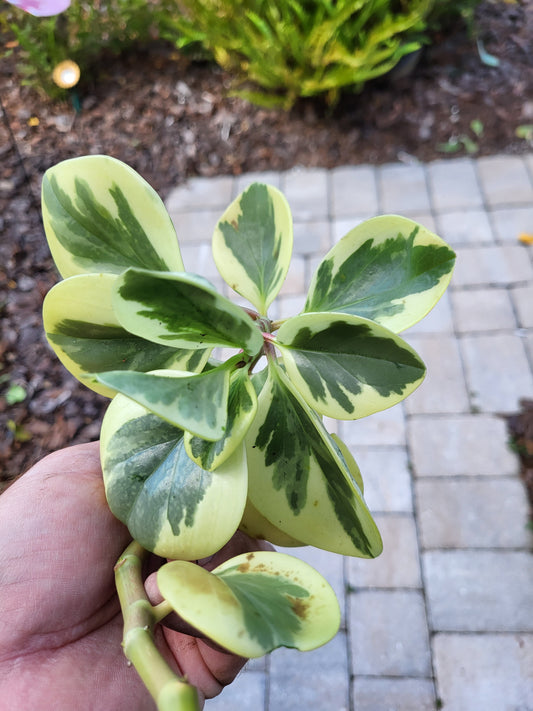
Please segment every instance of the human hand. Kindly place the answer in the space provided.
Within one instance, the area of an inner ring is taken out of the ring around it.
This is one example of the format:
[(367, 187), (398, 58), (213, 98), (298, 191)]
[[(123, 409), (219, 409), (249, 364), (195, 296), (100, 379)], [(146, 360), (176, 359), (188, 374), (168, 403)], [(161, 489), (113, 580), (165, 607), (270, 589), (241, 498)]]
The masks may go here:
[[(38, 708), (44, 711), (150, 711), (156, 707), (133, 667), (129, 666), (122, 650), (122, 617), (115, 589), (113, 566), (131, 538), (127, 530), (110, 512), (105, 497), (99, 458), (98, 442), (61, 450), (43, 459), (0, 496), (0, 707), (0, 711), (27, 711)], [(215, 696), (234, 678), (246, 660), (214, 647), (208, 642), (185, 633), (178, 620), (169, 619), (169, 624), (176, 628), (157, 627), (156, 643), (171, 666), (197, 688), (202, 699)], [(237, 531), (234, 537), (206, 566), (209, 570), (232, 556), (264, 546)], [(147, 593), (153, 605), (162, 600), (152, 574), (146, 582)]]

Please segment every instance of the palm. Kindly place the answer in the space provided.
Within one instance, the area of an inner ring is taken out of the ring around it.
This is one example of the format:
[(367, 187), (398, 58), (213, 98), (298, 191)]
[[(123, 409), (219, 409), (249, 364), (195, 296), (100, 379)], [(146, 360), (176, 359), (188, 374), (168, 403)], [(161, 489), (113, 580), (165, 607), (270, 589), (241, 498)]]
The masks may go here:
[[(113, 565), (130, 540), (128, 532), (110, 513), (104, 496), (97, 443), (63, 450), (43, 460), (0, 497), (0, 690), (0, 696), (8, 708), (53, 710), (88, 709), (147, 711), (155, 707), (133, 668), (129, 667), (121, 649), (122, 619), (114, 584)], [(167, 659), (208, 697), (219, 693), (223, 683), (228, 683), (242, 665), (242, 660), (212, 649), (200, 641), (177, 632), (166, 630), (158, 635)]]

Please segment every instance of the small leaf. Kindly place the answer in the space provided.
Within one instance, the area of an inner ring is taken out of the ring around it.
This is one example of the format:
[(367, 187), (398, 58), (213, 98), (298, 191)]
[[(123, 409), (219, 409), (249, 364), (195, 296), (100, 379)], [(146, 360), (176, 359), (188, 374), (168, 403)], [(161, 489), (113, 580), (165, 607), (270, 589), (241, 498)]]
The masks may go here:
[(380, 216), (363, 222), (351, 231), (333, 247), (320, 264), (312, 280), (305, 308), (306, 313), (329, 311), (346, 313), (371, 319), (397, 333), (413, 325), (427, 314), (443, 294), (450, 280), (456, 255), (440, 238), (411, 220), (396, 216)]
[(27, 396), (26, 390), (22, 386), (14, 384), (10, 386), (4, 396), (6, 403), (10, 406), (24, 401)]
[(303, 547), (305, 544), (295, 539), (277, 528), (260, 513), (248, 498), (239, 528), (251, 538), (268, 541), (276, 546), (287, 547)]
[(263, 339), (259, 329), (243, 309), (215, 291), (203, 278), (187, 273), (161, 273), (130, 269), (117, 279), (113, 303), (118, 319), (127, 330), (157, 343), (182, 348), (204, 348), (208, 346), (220, 346), (240, 348), (250, 355), (256, 355), (263, 347)]
[(227, 561), (210, 573), (190, 563), (175, 561), (162, 566), (158, 571), (157, 580), (161, 593), (179, 615), (210, 638), (235, 654), (245, 657), (259, 657), (281, 646), (291, 647), (306, 651), (323, 645), (335, 635), (340, 623), (340, 610), (332, 589), (319, 573), (302, 561), (282, 553), (259, 551), (238, 556)]
[(175, 231), (164, 204), (152, 188), (130, 167), (112, 157), (98, 155), (76, 158), (64, 161), (46, 171), (42, 185), (42, 199), (43, 221), (48, 242), (56, 265), (64, 278), (77, 274), (106, 272), (119, 273), (132, 266), (165, 271), (183, 269)]
[(292, 252), (293, 241), (292, 220), (289, 207), (283, 195), (271, 186), (255, 183), (246, 190), (233, 202), (220, 219), (215, 229), (213, 237), (213, 255), (219, 272), (232, 289), (250, 301), (261, 314), (265, 315), (267, 309), (279, 291), (287, 273)]
[(484, 125), (482, 121), (478, 119), (473, 119), (470, 124), (470, 127), (473, 133), (478, 137), (482, 137), (484, 132)]
[(460, 137), (460, 139), (464, 146), (466, 151), (470, 156), (478, 152), (479, 148), (478, 144), (469, 137), (465, 135)]
[(17, 424), (14, 420), (8, 419), (6, 424), (7, 428), (13, 435), (15, 441), (20, 442), (25, 442), (31, 440), (32, 436), (31, 432), (25, 429), (21, 424)]
[(233, 535), (242, 516), (246, 500), (247, 482), (246, 462), (243, 449), (239, 448), (216, 473), (205, 472), (188, 458), (183, 445), (183, 432), (121, 395), (117, 395), (109, 407), (103, 420), (101, 436), (101, 454), (106, 494), (110, 508), (116, 517), (127, 525), (132, 537), (149, 550), (161, 556), (193, 560), (211, 555), (221, 548)]
[(227, 405), (229, 386), (229, 369), (225, 366), (199, 374), (167, 370), (147, 374), (128, 371), (113, 371), (96, 375), (97, 380), (104, 385), (128, 397), (171, 424), (189, 431), (200, 437), (214, 441), (219, 439), (224, 435), (227, 421)]
[(209, 355), (209, 351), (177, 349), (168, 345), (159, 345), (126, 331), (118, 321), (112, 307), (113, 286), (117, 276), (112, 274), (91, 274), (71, 277), (55, 285), (45, 297), (43, 308), (43, 322), (48, 341), (63, 365), (86, 386), (107, 397), (112, 397), (116, 391), (101, 384), (94, 378), (85, 377), (91, 373), (115, 370), (131, 370), (143, 372), (165, 368), (197, 372), (201, 371)]
[(515, 130), (515, 135), (519, 138), (529, 141), (533, 141), (533, 124), (524, 124), (518, 126)]
[(295, 389), (280, 366), (274, 362), (269, 365), (268, 378), (258, 397), (258, 413), (246, 437), (249, 478), (248, 496), (255, 508), (274, 526), (295, 539), (316, 547), (346, 555), (374, 557), (380, 554), (382, 547), (381, 538), (356, 482), (339, 448), (324, 428), (321, 419), (309, 407)]
[(414, 350), (397, 335), (374, 322), (353, 315), (333, 313), (308, 313), (286, 320), (280, 328), (275, 342), (281, 351), (288, 375), (308, 404), (320, 414), (339, 419), (357, 419), (390, 407), (403, 399), (419, 386), (425, 376), (425, 366)]
[(458, 138), (454, 138), (444, 143), (440, 143), (436, 145), (436, 149), (440, 152), (445, 153), (456, 153), (461, 150), (463, 144)]
[(215, 442), (211, 442), (193, 435), (189, 432), (185, 433), (184, 440), (185, 448), (190, 458), (204, 469), (211, 471), (219, 467), (233, 452), (240, 445), (254, 418), (257, 410), (257, 398), (247, 370), (242, 368), (236, 370), (231, 376), (228, 400), (228, 418), (225, 432), (223, 437)]

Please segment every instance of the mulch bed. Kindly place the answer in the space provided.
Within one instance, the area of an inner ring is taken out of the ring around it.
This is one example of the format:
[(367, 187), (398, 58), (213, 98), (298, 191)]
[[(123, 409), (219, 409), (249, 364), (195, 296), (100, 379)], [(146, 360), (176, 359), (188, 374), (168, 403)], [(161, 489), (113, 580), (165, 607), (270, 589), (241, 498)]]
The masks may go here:
[(521, 402), (521, 411), (507, 417), (507, 425), (511, 440), (511, 445), (518, 455), (521, 463), (521, 476), (528, 493), (530, 508), (530, 525), (533, 525), (533, 400), (523, 399)]
[[(526, 152), (532, 144), (516, 136), (516, 126), (533, 124), (533, 4), (525, 0), (516, 4), (484, 1), (479, 10), (477, 29), (487, 51), (500, 60), (498, 68), (482, 64), (474, 41), (462, 26), (434, 38), (411, 76), (377, 81), (357, 95), (345, 95), (333, 110), (318, 100), (300, 101), (289, 113), (265, 110), (228, 95), (232, 79), (214, 65), (190, 62), (165, 45), (107, 60), (87, 72), (79, 92), (82, 109), (77, 114), (70, 102), (54, 103), (21, 85), (12, 60), (3, 60), (0, 70), (0, 92), (3, 114), (0, 124), (0, 312), (2, 327), (0, 335), (0, 483), (16, 476), (45, 454), (66, 445), (96, 439), (106, 402), (73, 380), (45, 344), (40, 314), (44, 295), (58, 279), (47, 249), (40, 221), (39, 188), (43, 171), (63, 159), (91, 153), (107, 153), (125, 161), (142, 174), (164, 197), (173, 186), (194, 175), (238, 174), (252, 170), (287, 169), (297, 165), (333, 168), (337, 165), (437, 159), (452, 155), (440, 149), (454, 137), (465, 136), (477, 142), (477, 155)], [(5, 398), (13, 384), (22, 386), (26, 395), (23, 401), (9, 404)], [(478, 139), (470, 128), (473, 121), (482, 122), (483, 134)]]

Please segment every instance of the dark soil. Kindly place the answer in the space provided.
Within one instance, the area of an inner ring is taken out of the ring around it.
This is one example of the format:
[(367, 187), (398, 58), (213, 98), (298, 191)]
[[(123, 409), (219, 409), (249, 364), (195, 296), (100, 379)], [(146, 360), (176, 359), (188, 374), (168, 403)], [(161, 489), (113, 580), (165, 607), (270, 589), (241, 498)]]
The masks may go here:
[[(479, 7), (477, 30), (487, 51), (500, 60), (497, 68), (482, 63), (475, 42), (461, 26), (435, 37), (410, 76), (376, 81), (359, 95), (347, 95), (331, 110), (318, 100), (300, 101), (289, 113), (264, 110), (227, 95), (232, 79), (212, 65), (194, 63), (161, 46), (104, 61), (93, 69), (78, 91), (82, 112), (76, 113), (71, 102), (55, 104), (19, 83), (12, 60), (4, 60), (0, 70), (0, 92), (3, 116), (0, 122), (0, 368), (0, 482), (14, 477), (45, 454), (64, 445), (96, 439), (106, 402), (74, 381), (47, 347), (42, 331), (41, 308), (44, 295), (57, 280), (42, 231), (38, 198), (41, 176), (48, 167), (66, 158), (93, 153), (106, 153), (123, 160), (140, 172), (162, 195), (191, 175), (239, 174), (250, 170), (287, 169), (295, 165), (333, 167), (337, 165), (435, 159), (464, 153), (465, 149), (451, 155), (438, 149), (454, 137), (467, 136), (477, 143), (476, 155), (530, 151), (532, 144), (515, 136), (516, 127), (533, 123), (533, 3), (524, 0), (515, 4), (487, 1)], [(14, 384), (22, 386), (26, 394), (22, 402), (7, 404)], [(471, 128), (472, 121), (482, 122), (483, 135), (477, 139)]]

